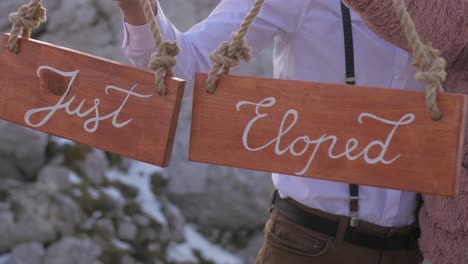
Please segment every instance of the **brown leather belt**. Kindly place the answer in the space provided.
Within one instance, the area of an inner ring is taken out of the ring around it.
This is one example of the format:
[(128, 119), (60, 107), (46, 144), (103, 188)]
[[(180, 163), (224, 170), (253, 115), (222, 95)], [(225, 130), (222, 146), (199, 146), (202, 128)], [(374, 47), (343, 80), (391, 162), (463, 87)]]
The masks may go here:
[[(417, 240), (419, 236), (419, 230), (414, 227), (411, 231), (404, 235), (386, 236), (382, 234), (365, 233), (348, 226), (345, 232), (344, 240), (353, 244), (369, 248), (388, 250), (398, 250), (413, 249), (417, 247)], [(272, 198), (272, 205), (278, 209), (289, 219), (297, 224), (309, 229), (328, 235), (334, 239), (338, 231), (339, 226), (339, 222), (324, 218), (306, 211), (279, 196), (278, 192), (275, 192)]]

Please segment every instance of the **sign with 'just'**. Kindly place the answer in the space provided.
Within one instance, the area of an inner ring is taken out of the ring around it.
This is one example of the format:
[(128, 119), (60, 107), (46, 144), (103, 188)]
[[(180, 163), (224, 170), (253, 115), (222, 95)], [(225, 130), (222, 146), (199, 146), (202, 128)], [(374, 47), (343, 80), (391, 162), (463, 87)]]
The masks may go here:
[(185, 81), (167, 77), (166, 84), (169, 95), (159, 96), (156, 92), (154, 75), (150, 72), (37, 41), (21, 39), (20, 44), (20, 53), (14, 54), (8, 48), (8, 34), (2, 36), (2, 45), (0, 51), (0, 118), (15, 123), (132, 158), (164, 167), (169, 163)]

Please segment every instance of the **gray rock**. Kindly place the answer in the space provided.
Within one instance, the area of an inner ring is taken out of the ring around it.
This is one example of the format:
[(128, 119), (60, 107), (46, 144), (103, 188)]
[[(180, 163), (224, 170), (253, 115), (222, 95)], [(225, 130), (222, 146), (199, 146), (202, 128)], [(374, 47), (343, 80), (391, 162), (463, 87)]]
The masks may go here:
[(123, 240), (126, 241), (134, 241), (136, 238), (138, 233), (138, 229), (136, 225), (132, 223), (126, 222), (120, 222), (118, 228), (118, 237)]
[(53, 242), (58, 236), (64, 236), (73, 233), (76, 225), (81, 221), (82, 217), (80, 209), (76, 203), (68, 197), (59, 193), (51, 193), (36, 189), (25, 189), (15, 190), (11, 198), (12, 211), (0, 212), (0, 248), (0, 252), (10, 249), (15, 245), (28, 242), (36, 241), (44, 243)]
[[(47, 26), (47, 33), (40, 37), (45, 41), (54, 43), (103, 57), (121, 61), (126, 61), (120, 49), (123, 34), (122, 19), (118, 8), (114, 1), (98, 0), (88, 0), (60, 1), (54, 0), (60, 3), (49, 8), (49, 18)], [(48, 4), (49, 0), (44, 2)]]
[(137, 214), (133, 216), (133, 220), (137, 225), (141, 227), (145, 227), (149, 226), (150, 222), (150, 219), (146, 216), (141, 214)]
[(170, 235), (165, 236), (161, 236), (159, 232), (158, 232), (152, 228), (143, 228), (139, 235), (139, 240), (145, 241), (143, 240), (156, 241), (156, 240), (163, 241), (167, 241), (170, 239)]
[(11, 26), (9, 25), (11, 24), (8, 18), (7, 14), (8, 14), (13, 11), (18, 9), (18, 2), (15, 0), (2, 0), (0, 3), (0, 28), (1, 32), (5, 32), (9, 30)]
[(95, 225), (98, 219), (99, 220), (101, 216), (102, 218), (102, 212), (98, 211), (96, 211), (92, 213), (92, 215), (83, 222), (80, 225), (80, 229), (86, 231), (90, 231)]
[(157, 230), (157, 232), (152, 233), (157, 235), (156, 236), (153, 240), (156, 241), (172, 242), (174, 239), (172, 232), (169, 226), (169, 225), (165, 224), (167, 225), (162, 225), (160, 230)]
[[(73, 233), (76, 226), (80, 223), (83, 218), (81, 211), (77, 203), (67, 196), (60, 193), (53, 193), (49, 194), (44, 194), (42, 198), (41, 195), (35, 195), (35, 200), (25, 200), (31, 204), (25, 206), (29, 212), (38, 212), (34, 214), (36, 219), (41, 217), (51, 225), (58, 236), (65, 236)], [(27, 218), (23, 219), (26, 224), (28, 223)], [(28, 207), (33, 204), (34, 208)], [(41, 210), (43, 214), (40, 214)], [(35, 207), (37, 211), (34, 210)]]
[(10, 211), (0, 211), (0, 252), (4, 252), (10, 249), (15, 242), (12, 238), (11, 233), (13, 229), (14, 225), (14, 216), (12, 212)]
[(101, 191), (102, 191), (101, 195), (107, 197), (107, 199), (108, 199), (114, 203), (114, 205), (117, 209), (117, 211), (118, 211), (122, 210), (126, 203), (126, 202), (125, 198), (120, 190), (114, 187), (108, 187), (106, 188), (102, 188)]
[(255, 236), (251, 238), (246, 248), (245, 248), (240, 251), (236, 254), (243, 258), (243, 263), (255, 263), (255, 259), (262, 245), (264, 236), (263, 232), (258, 232)]
[(108, 161), (104, 151), (96, 149), (94, 149), (86, 156), (85, 160), (81, 161), (80, 160), (74, 161), (74, 165), (81, 173), (88, 180), (92, 183), (96, 185), (102, 184), (105, 180), (105, 174), (109, 167)]
[(66, 161), (65, 157), (63, 153), (53, 153), (56, 154), (56, 155), (52, 157), (51, 158), (47, 163), (48, 166), (60, 166), (66, 162)]
[(268, 175), (260, 173), (253, 173), (240, 170), (236, 170), (217, 168), (208, 172), (201, 172), (191, 176), (186, 177), (176, 173), (170, 180), (169, 189), (169, 197), (181, 210), (187, 219), (205, 227), (215, 226), (220, 227), (238, 228), (243, 227), (251, 228), (258, 227), (264, 224), (268, 218), (269, 196), (273, 188), (271, 179)]
[(21, 244), (17, 246), (13, 249), (10, 261), (10, 264), (42, 264), (42, 260), (45, 253), (45, 251), (43, 245), (37, 242), (33, 242), (31, 243)]
[(188, 221), (196, 223), (203, 227), (210, 228), (211, 226), (233, 228), (245, 227), (250, 228), (261, 226), (265, 223), (268, 215), (269, 196), (273, 189), (271, 176), (266, 173), (202, 164), (188, 161), (188, 146), (191, 120), (190, 107), (191, 102), (185, 99), (180, 116), (172, 160), (169, 170), (169, 183), (167, 189), (167, 194), (170, 200), (179, 207)]
[(136, 264), (136, 260), (131, 257), (127, 255), (125, 255), (125, 256), (121, 258), (120, 263), (121, 264)]
[(163, 200), (162, 207), (164, 215), (166, 216), (169, 227), (170, 233), (171, 231), (172, 240), (176, 242), (182, 242), (184, 239), (184, 235), (185, 221), (184, 217), (182, 213), (177, 207), (172, 204), (168, 202)]
[(273, 188), (271, 177), (269, 173), (258, 172), (197, 163), (188, 161), (191, 114), (191, 103), (190, 98), (185, 98), (181, 110), (171, 164), (168, 171), (169, 175), (169, 182), (167, 188), (167, 194), (170, 200), (179, 207), (188, 221), (197, 223), (203, 228), (217, 227), (236, 228), (251, 228), (263, 226), (268, 217), (269, 198)]
[(162, 245), (159, 243), (150, 243), (149, 245), (148, 243), (147, 249), (148, 251), (153, 252), (161, 252), (162, 250)]
[(37, 171), (45, 162), (45, 153), (48, 141), (46, 134), (26, 128), (10, 123), (4, 121), (0, 121), (0, 156), (12, 162), (14, 167), (20, 171), (28, 179), (34, 178)]
[(11, 227), (10, 232), (11, 238), (13, 243), (9, 246), (15, 245), (19, 243), (23, 243), (32, 241), (49, 242), (54, 241), (57, 237), (57, 233), (52, 223), (49, 223), (46, 219), (42, 217), (38, 217), (34, 212), (29, 210), (21, 213), (19, 217), (19, 221), (15, 222)]
[(44, 166), (40, 171), (38, 175), (38, 179), (36, 183), (39, 188), (48, 190), (53, 191), (61, 191), (70, 188), (73, 184), (70, 179), (70, 175), (74, 173), (69, 169), (65, 167), (61, 166)]
[(11, 250), (15, 245), (34, 241), (49, 242), (55, 240), (55, 233), (52, 226), (43, 219), (42, 218), (38, 218), (29, 223), (25, 223), (25, 219), (34, 219), (34, 215), (32, 216), (23, 214), (19, 221), (15, 221), (15, 215), (11, 212), (8, 211), (4, 212), (0, 212), (0, 252)]
[(94, 228), (97, 234), (104, 238), (110, 238), (115, 234), (115, 230), (113, 222), (109, 219), (107, 218), (103, 218), (105, 219), (100, 219), (96, 221)]
[(0, 264), (10, 264), (11, 254), (2, 254), (4, 255), (0, 255)]
[(21, 172), (16, 166), (15, 164), (16, 162), (12, 160), (5, 157), (0, 157), (0, 183), (4, 183), (8, 181), (20, 181), (24, 179)]
[(0, 202), (0, 211), (9, 211), (11, 208), (11, 204), (8, 202)]
[(96, 263), (101, 253), (101, 246), (96, 242), (92, 240), (88, 239), (79, 239), (71, 237), (67, 237), (50, 246), (44, 258), (44, 263), (51, 264), (85, 264)]
[(14, 189), (10, 186), (2, 182), (0, 185), (0, 203), (8, 203), (12, 194), (13, 190)]

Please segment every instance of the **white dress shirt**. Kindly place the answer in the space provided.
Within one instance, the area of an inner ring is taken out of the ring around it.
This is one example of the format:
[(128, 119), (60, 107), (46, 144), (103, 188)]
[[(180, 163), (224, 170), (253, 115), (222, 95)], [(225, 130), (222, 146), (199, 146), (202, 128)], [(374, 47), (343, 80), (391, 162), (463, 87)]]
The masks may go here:
[[(247, 37), (248, 43), (256, 54), (273, 42), (275, 47), (273, 57), (274, 77), (282, 79), (303, 80), (328, 83), (345, 83), (345, 61), (342, 18), (339, 0), (267, 0), (260, 14), (251, 27)], [(207, 72), (211, 68), (208, 54), (218, 46), (221, 41), (230, 40), (231, 32), (235, 32), (253, 4), (253, 0), (223, 0), (207, 19), (196, 25), (186, 33), (179, 32), (169, 21), (158, 5), (157, 21), (166, 40), (177, 40), (182, 51), (178, 58), (178, 63), (174, 71), (175, 75), (187, 80), (188, 95), (192, 92), (194, 73), (198, 71)], [(356, 80), (358, 85), (405, 89), (414, 89), (423, 90), (424, 86), (415, 80), (410, 55), (406, 52), (380, 39), (368, 29), (358, 15), (351, 13), (354, 43)], [(288, 196), (309, 207), (340, 215), (349, 216), (349, 195), (348, 184), (283, 175), (273, 174), (273, 182), (283, 198)], [(414, 220), (414, 212), (416, 204), (416, 195), (412, 193), (371, 187), (360, 186), (360, 219), (379, 225), (396, 227), (412, 224)], [(126, 24), (123, 51), (136, 66), (146, 67), (150, 55), (155, 49), (155, 45), (147, 25), (141, 26), (133, 26)]]

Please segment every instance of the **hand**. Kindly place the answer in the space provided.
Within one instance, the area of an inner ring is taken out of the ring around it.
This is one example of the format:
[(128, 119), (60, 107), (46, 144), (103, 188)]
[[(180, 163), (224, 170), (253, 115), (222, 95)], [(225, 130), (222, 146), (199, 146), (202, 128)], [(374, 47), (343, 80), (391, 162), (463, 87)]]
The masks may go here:
[[(138, 26), (138, 25), (142, 25), (146, 24), (146, 19), (145, 17), (141, 6), (139, 0), (113, 0), (117, 2), (122, 11), (124, 16), (127, 23)], [(154, 1), (156, 0), (152, 0), (150, 1)]]

